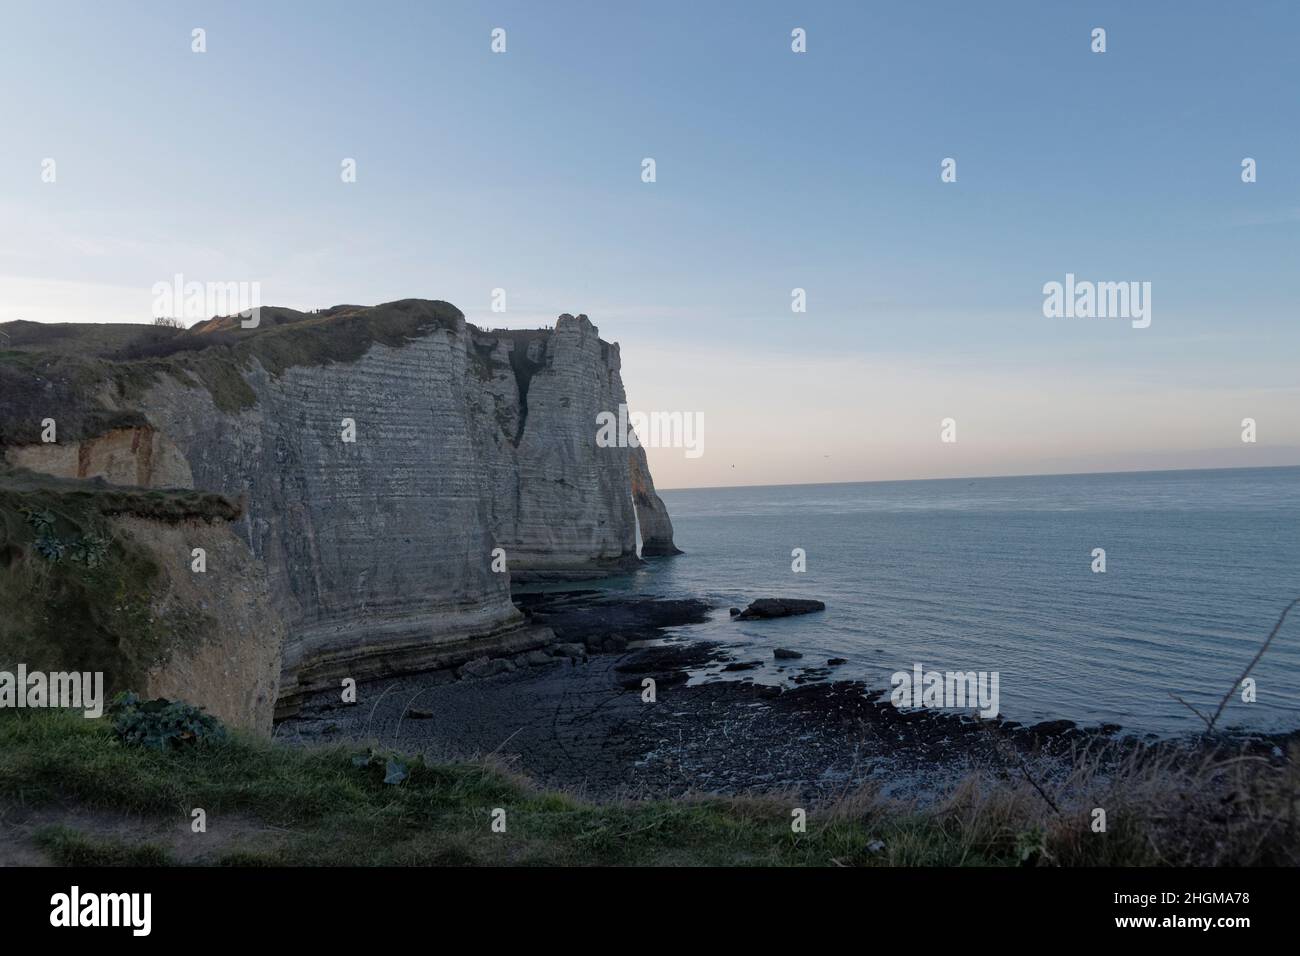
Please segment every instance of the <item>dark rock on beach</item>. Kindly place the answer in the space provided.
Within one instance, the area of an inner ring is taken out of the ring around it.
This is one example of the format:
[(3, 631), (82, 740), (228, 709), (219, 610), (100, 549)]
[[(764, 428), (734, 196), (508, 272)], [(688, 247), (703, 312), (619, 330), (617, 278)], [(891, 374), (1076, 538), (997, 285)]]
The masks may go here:
[(515, 666), (513, 662), (502, 658), (490, 659), (485, 656), (470, 661), (460, 667), (457, 673), (463, 679), (471, 679), (489, 677), (501, 673), (513, 670)]
[(554, 662), (554, 658), (549, 654), (542, 650), (533, 650), (520, 655), (514, 659), (518, 665), (525, 666), (543, 666)]
[(1038, 723), (1029, 728), (1029, 732), (1038, 737), (1060, 737), (1074, 733), (1077, 729), (1075, 722), (1070, 720), (1053, 720)]
[(530, 615), (530, 622), (550, 627), (560, 642), (583, 644), (589, 651), (622, 652), (631, 642), (656, 638), (664, 627), (700, 623), (707, 620), (710, 607), (707, 602), (696, 599), (670, 599), (642, 596), (613, 596), (595, 589), (576, 589), (564, 591), (523, 592), (513, 595), (517, 607)]
[(775, 659), (798, 659), (804, 656), (799, 652), (784, 648), (777, 648), (772, 652)]
[(811, 613), (825, 610), (825, 605), (822, 601), (806, 599), (762, 598), (754, 601), (737, 616), (738, 620), (766, 619)]

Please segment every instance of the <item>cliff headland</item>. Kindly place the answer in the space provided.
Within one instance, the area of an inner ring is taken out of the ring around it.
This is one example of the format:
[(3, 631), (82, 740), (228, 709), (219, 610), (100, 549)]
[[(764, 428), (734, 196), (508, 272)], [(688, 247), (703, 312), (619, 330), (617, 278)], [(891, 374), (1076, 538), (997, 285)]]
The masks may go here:
[[(112, 601), (88, 579), (121, 572), (134, 583), (137, 614), (156, 631), (113, 688), (166, 688), (236, 724), (269, 729), (272, 712), (291, 714), (304, 693), (357, 681), (462, 664), (481, 656), (525, 653), (555, 640), (547, 627), (531, 624), (511, 601), (511, 581), (602, 576), (638, 566), (638, 518), (646, 555), (675, 553), (671, 522), (653, 486), (643, 450), (596, 445), (595, 416), (626, 402), (618, 344), (605, 342), (586, 316), (561, 315), (552, 329), (481, 331), (447, 302), (409, 299), (372, 307), (338, 306), (313, 313), (262, 307), (256, 328), (244, 328), (238, 316), (208, 320), (190, 327), (8, 323), (0, 364), (0, 444), (5, 468), (3, 585), (15, 595), (30, 591), (33, 620), (0, 624), (0, 659), (19, 655), (34, 627), (72, 628), (63, 644), (121, 657), (122, 639), (100, 605)], [(112, 544), (96, 568), (51, 561), (34, 546), (42, 534), (53, 540), (101, 537)], [(131, 489), (133, 505), (108, 516), (80, 499), (112, 488)], [(218, 693), (250, 659), (257, 658), (257, 687)], [(162, 610), (176, 602), (161, 584), (194, 594), (180, 627)], [(226, 502), (221, 509), (163, 508), (200, 493)], [(234, 643), (222, 629), (233, 622), (253, 630)], [(78, 618), (59, 615), (60, 601), (84, 607)]]

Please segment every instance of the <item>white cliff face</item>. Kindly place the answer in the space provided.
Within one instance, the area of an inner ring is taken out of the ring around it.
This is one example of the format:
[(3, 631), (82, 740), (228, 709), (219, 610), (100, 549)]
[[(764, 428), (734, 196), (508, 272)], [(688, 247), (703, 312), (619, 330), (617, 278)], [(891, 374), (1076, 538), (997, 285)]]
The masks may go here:
[(663, 556), (683, 553), (674, 545), (673, 527), (665, 505), (655, 490), (644, 447), (638, 446), (630, 451), (630, 486), (642, 540), (642, 556)]
[[(636, 565), (636, 507), (653, 507), (658, 496), (634, 495), (629, 449), (597, 447), (597, 415), (625, 402), (617, 346), (602, 342), (587, 317), (561, 316), (554, 330), (492, 333), (475, 329), (447, 304), (409, 300), (368, 309), (349, 308), (314, 317), (275, 310), (273, 327), (229, 346), (204, 349), (186, 377), (164, 373), (135, 405), (180, 461), (158, 472), (158, 478), (192, 477), (192, 486), (241, 499), (245, 514), (234, 527), (266, 574), (271, 602), (285, 623), (281, 698), (357, 680), (447, 663), (458, 647), (470, 654), (543, 642), (510, 601), (510, 581), (537, 575), (576, 577), (625, 569)], [(662, 543), (666, 519), (654, 514), (647, 542)], [(508, 573), (493, 571), (493, 549), (504, 548)], [(116, 460), (110, 479), (144, 472)], [(355, 425), (355, 441), (344, 440), (345, 418)]]
[(476, 340), (489, 357), (493, 421), (482, 421), (482, 444), (493, 480), (492, 523), (495, 539), (506, 549), (514, 579), (548, 576), (570, 578), (630, 569), (636, 565), (636, 518), (632, 502), (626, 449), (596, 445), (597, 415), (617, 410), (624, 401), (618, 346), (603, 342), (587, 317), (563, 315), (552, 332), (478, 333)]
[[(258, 404), (233, 416), (220, 413), (204, 389), (186, 389), (168, 380), (150, 394), (146, 414), (186, 452), (198, 486), (244, 497), (246, 515), (241, 526), (253, 554), (267, 565), (271, 592), (287, 623), (282, 694), (288, 696), (348, 678), (372, 677), (411, 666), (430, 645), (496, 635), (521, 627), (523, 620), (510, 601), (508, 574), (491, 571), (493, 540), (488, 523), (490, 490), (483, 481), (472, 432), (464, 335), (437, 329), (398, 348), (376, 343), (356, 362), (290, 367), (275, 377), (256, 363), (247, 375)], [(355, 422), (355, 441), (344, 441), (344, 418)]]

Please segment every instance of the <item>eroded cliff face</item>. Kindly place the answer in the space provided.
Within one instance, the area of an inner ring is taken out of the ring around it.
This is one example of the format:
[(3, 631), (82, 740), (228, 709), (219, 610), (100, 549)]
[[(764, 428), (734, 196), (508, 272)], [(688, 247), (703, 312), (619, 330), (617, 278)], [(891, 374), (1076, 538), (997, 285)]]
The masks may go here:
[[(11, 446), (8, 459), (47, 473), (155, 487), (195, 487), (238, 498), (245, 512), (235, 527), (254, 564), (265, 569), (269, 599), (285, 626), (279, 702), (284, 713), (306, 692), (360, 679), (459, 662), (497, 648), (514, 651), (544, 644), (552, 635), (525, 622), (510, 600), (510, 580), (607, 574), (635, 567), (638, 516), (646, 554), (674, 554), (671, 527), (639, 449), (596, 446), (596, 417), (625, 403), (618, 346), (604, 342), (586, 316), (561, 316), (552, 330), (489, 332), (472, 327), (447, 303), (406, 300), (372, 308), (337, 307), (318, 316), (264, 309), (264, 329), (241, 339), (231, 323), (213, 322), (185, 334), (226, 340), (149, 375), (142, 390), (117, 389), (109, 401), (113, 415), (142, 416), (147, 425), (88, 436), (64, 446)], [(493, 569), (496, 548), (504, 549), (508, 574)], [(346, 419), (355, 425), (355, 440), (345, 440)]]
[[(138, 690), (145, 696), (191, 701), (230, 725), (270, 733), (278, 695), (286, 629), (271, 600), (264, 570), (229, 525), (195, 521), (173, 524), (124, 515), (112, 519), (114, 529), (154, 555), (160, 570), (151, 612), (161, 620), (190, 618), (187, 638), (167, 650), (147, 671)], [(194, 548), (204, 548), (206, 572), (193, 573), (190, 556)]]
[[(102, 673), (107, 698), (125, 690), (192, 702), (235, 727), (270, 733), (278, 691), (284, 628), (269, 596), (265, 571), (231, 527), (239, 508), (217, 495), (164, 493), (57, 479), (36, 481), (34, 474), (6, 469), (0, 477), (0, 669), (11, 670), (20, 663), (33, 671)], [(192, 566), (194, 549), (202, 549), (206, 568), (200, 574)]]
[[(206, 389), (166, 379), (150, 390), (142, 406), (149, 419), (184, 450), (198, 485), (244, 496), (246, 514), (241, 530), (254, 555), (266, 563), (272, 593), (288, 625), (281, 693), (286, 699), (349, 677), (360, 680), (421, 666), (421, 655), (434, 644), (501, 637), (525, 624), (510, 600), (509, 574), (493, 572), (488, 496), (475, 448), (474, 421), (464, 384), (469, 374), (463, 319), (449, 331), (439, 327), (399, 347), (375, 344), (354, 362), (290, 367), (273, 376), (255, 359), (246, 374), (257, 402), (236, 415), (222, 414)], [(345, 418), (355, 424), (355, 440), (344, 440)]]
[(39, 473), (68, 478), (101, 477), (112, 484), (168, 488), (194, 488), (193, 477), (184, 456), (174, 444), (154, 428), (143, 426), (112, 429), (100, 435), (63, 443), (56, 442), (17, 446), (5, 449), (5, 459), (10, 464)]
[(636, 523), (626, 449), (599, 447), (595, 442), (597, 414), (617, 409), (625, 401), (618, 345), (604, 342), (586, 316), (560, 315), (553, 332), (474, 332), (474, 346), (486, 367), (486, 400), (480, 404), (476, 432), (492, 485), (489, 505), (494, 538), (506, 551), (514, 580), (547, 577), (575, 578), (627, 570), (637, 566)]
[(656, 492), (650, 472), (644, 447), (638, 446), (630, 450), (630, 485), (642, 540), (642, 554), (646, 556), (656, 556), (673, 555), (683, 553), (675, 546), (672, 524), (665, 505)]

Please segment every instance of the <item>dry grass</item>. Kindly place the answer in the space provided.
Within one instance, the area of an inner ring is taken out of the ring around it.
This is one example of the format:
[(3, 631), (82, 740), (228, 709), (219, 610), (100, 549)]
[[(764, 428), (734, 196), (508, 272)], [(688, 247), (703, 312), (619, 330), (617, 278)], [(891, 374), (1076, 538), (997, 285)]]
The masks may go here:
[[(1013, 859), (1023, 865), (1096, 866), (1187, 866), (1300, 865), (1296, 820), (1300, 791), (1300, 747), (1293, 745), (1287, 756), (1273, 759), (1227, 747), (1194, 751), (1183, 745), (1132, 746), (1117, 744), (1107, 748), (1079, 748), (1073, 755), (1070, 771), (1056, 784), (1044, 784), (1050, 803), (1030, 780), (989, 769), (966, 776), (941, 802), (919, 815), (944, 834), (943, 843), (963, 859), (973, 861)], [(919, 817), (913, 807), (883, 801), (871, 788), (845, 796), (825, 811), (834, 820), (870, 822), (889, 820), (905, 834), (905, 821)], [(888, 849), (896, 864), (925, 862), (916, 840), (905, 840)], [(1105, 831), (1095, 829), (1095, 810), (1105, 811)]]

